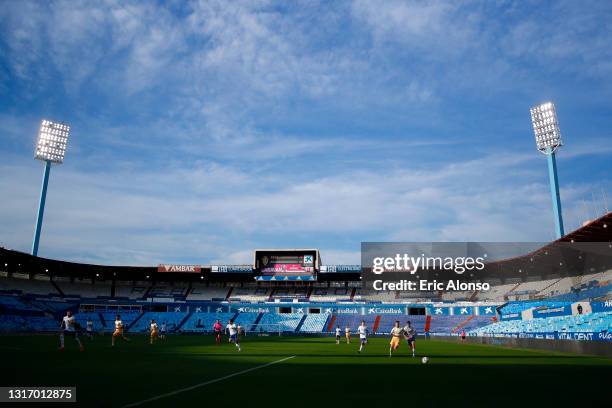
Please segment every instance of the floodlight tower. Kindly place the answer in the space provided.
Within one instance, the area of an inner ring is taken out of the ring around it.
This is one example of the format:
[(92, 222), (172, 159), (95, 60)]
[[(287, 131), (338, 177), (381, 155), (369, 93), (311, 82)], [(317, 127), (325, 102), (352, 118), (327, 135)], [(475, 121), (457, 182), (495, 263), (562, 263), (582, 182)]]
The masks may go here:
[(547, 156), (550, 187), (553, 206), (556, 234), (556, 238), (561, 238), (564, 234), (561, 203), (560, 197), (555, 153), (558, 148), (563, 145), (562, 141), (557, 118), (555, 106), (552, 102), (545, 102), (530, 109), (532, 125), (538, 150)]
[(57, 123), (46, 120), (42, 120), (39, 130), (37, 144), (35, 152), (35, 159), (44, 161), (45, 165), (39, 202), (36, 225), (32, 247), (32, 255), (36, 256), (38, 251), (46, 198), (50, 170), (52, 163), (61, 164), (63, 161), (66, 149), (70, 127), (63, 123)]

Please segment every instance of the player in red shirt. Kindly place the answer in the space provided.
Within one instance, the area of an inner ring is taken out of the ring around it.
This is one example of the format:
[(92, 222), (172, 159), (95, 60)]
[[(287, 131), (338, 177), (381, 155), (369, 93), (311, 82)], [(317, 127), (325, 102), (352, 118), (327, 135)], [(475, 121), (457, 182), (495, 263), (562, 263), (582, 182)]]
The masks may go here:
[(222, 326), (219, 319), (214, 323), (213, 327), (213, 331), (215, 335), (215, 340), (217, 344), (221, 344)]

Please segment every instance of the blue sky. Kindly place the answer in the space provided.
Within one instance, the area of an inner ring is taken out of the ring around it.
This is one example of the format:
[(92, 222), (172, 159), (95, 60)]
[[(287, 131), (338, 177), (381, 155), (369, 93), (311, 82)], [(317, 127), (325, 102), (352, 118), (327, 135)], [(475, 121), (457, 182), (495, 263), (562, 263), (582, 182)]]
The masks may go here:
[(567, 231), (600, 214), (612, 204), (612, 2), (536, 1), (390, 2), (247, 2), (4, 1), (0, 9), (0, 245), (25, 251), (30, 249), (43, 165), (32, 158), (40, 118), (67, 122), (73, 127), (64, 165), (52, 169), (40, 256), (108, 264), (205, 263), (249, 263), (254, 247), (320, 247), (324, 263), (359, 263), (360, 241), (543, 241), (552, 239), (554, 232), (545, 158), (535, 149), (528, 107), (545, 100), (555, 101), (565, 145), (557, 156)]

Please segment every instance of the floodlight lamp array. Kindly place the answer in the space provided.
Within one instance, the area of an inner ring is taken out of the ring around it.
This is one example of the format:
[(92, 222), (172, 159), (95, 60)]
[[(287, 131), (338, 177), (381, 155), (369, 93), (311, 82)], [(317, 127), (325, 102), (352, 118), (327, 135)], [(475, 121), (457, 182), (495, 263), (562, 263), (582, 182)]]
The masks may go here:
[(39, 131), (35, 154), (35, 158), (39, 160), (48, 161), (59, 164), (63, 162), (67, 146), (67, 144), (70, 128), (68, 125), (61, 123), (57, 123), (47, 120), (42, 120)]
[(532, 125), (538, 150), (544, 153), (552, 153), (559, 147), (563, 145), (556, 113), (555, 106), (552, 102), (547, 102), (535, 106), (530, 109)]

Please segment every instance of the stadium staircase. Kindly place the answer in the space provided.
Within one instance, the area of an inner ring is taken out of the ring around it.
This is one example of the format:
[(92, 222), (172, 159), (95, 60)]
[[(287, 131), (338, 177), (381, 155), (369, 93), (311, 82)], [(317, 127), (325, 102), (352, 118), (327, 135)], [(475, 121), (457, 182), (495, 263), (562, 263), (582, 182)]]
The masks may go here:
[[(33, 316), (38, 316), (39, 314), (54, 321), (60, 320), (63, 316), (63, 312), (59, 312), (50, 308), (44, 304), (35, 304), (30, 300), (25, 298), (21, 298), (21, 301), (26, 308), (30, 308), (23, 311), (13, 311), (14, 314), (20, 315), (22, 314), (26, 316), (30, 315)], [(4, 313), (4, 311), (1, 312)]]
[[(129, 324), (128, 329), (128, 330), (133, 327), (134, 327), (137, 322), (144, 316), (145, 312), (143, 311), (141, 311), (139, 315)], [(150, 290), (150, 287), (149, 289), (147, 292), (147, 294), (149, 290)]]
[(548, 285), (539, 291), (538, 293), (542, 293), (549, 288), (555, 285), (564, 278), (559, 278), (559, 279), (555, 281), (549, 285)]
[(178, 332), (182, 327), (190, 318), (193, 314), (195, 312), (191, 311), (180, 321), (180, 322), (175, 328), (174, 332)]
[(260, 312), (254, 321), (251, 326), (251, 331), (254, 331), (257, 326), (263, 317), (264, 314)]
[(274, 301), (273, 300), (273, 297), (276, 290), (276, 289), (273, 288), (271, 291), (267, 301), (270, 302)]
[(380, 324), (381, 316), (379, 315), (377, 315), (375, 319), (375, 321), (372, 329), (373, 333), (376, 333), (378, 329)]
[(150, 286), (149, 286), (143, 295), (141, 299), (143, 299), (143, 300), (148, 298), (151, 291), (152, 291), (153, 287), (153, 285), (152, 285)]
[(470, 316), (466, 319), (460, 323), (454, 328), (452, 329), (451, 333), (456, 333), (462, 328), (470, 322), (474, 317), (474, 315)]
[(517, 283), (514, 287), (504, 294), (504, 296), (508, 296), (509, 295), (514, 291), (520, 286), (522, 282), (518, 282), (520, 283)]
[(333, 330), (334, 324), (337, 318), (336, 315), (332, 315), (327, 326), (327, 332), (332, 332)]
[(351, 294), (350, 296), (350, 300), (353, 301), (356, 293), (356, 288), (352, 288)]
[(63, 291), (61, 289), (57, 283), (52, 280), (49, 281), (52, 285), (58, 292), (61, 296), (61, 297), (65, 297), (65, 295)]
[(64, 316), (56, 310), (53, 309), (48, 306), (44, 303), (43, 302), (35, 304), (31, 301), (27, 299), (23, 298), (22, 302), (27, 305), (34, 309), (37, 309), (43, 312), (46, 316), (54, 318), (60, 318)]
[(226, 302), (229, 298), (230, 298), (234, 288), (232, 287), (231, 286), (228, 292), (225, 297)]
[(469, 299), (469, 301), (476, 301), (477, 295), (478, 297), (479, 291), (477, 290), (474, 292), (473, 292)]
[(296, 327), (295, 332), (300, 332), (300, 331), (308, 315), (306, 314), (305, 313)]
[(313, 287), (309, 287), (306, 295), (306, 299), (310, 299), (310, 297), (314, 289)]
[(188, 286), (186, 292), (185, 290), (184, 298), (187, 299), (187, 296), (192, 292), (193, 288), (193, 283), (191, 282), (189, 282)]
[(106, 328), (107, 326), (106, 321), (102, 313), (98, 313), (99, 318), (103, 327)]
[(326, 332), (326, 330), (328, 327), (330, 323), (333, 316), (332, 314), (328, 314), (327, 318), (324, 325), (323, 326), (322, 332)]

